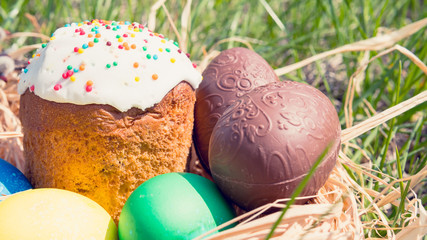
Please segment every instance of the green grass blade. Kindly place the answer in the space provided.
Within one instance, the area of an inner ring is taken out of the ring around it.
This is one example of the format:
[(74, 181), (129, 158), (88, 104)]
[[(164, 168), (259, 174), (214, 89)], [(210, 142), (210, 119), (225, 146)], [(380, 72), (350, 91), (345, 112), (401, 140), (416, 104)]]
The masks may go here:
[(287, 211), (295, 201), (296, 199), (301, 193), (314, 173), (317, 168), (323, 160), (326, 155), (331, 147), (330, 143), (321, 154), (310, 169), (306, 176), (303, 178), (291, 196), (290, 200), (287, 202), (280, 215), (276, 222), (274, 223), (269, 233), (266, 238), (266, 240), (270, 239), (273, 235), (275, 230), (280, 223), (284, 216)]

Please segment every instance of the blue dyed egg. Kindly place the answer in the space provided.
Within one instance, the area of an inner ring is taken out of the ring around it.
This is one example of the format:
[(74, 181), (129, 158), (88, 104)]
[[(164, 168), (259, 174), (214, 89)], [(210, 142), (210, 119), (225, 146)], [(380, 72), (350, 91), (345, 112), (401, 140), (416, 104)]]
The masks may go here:
[(32, 187), (30, 183), (23, 173), (11, 164), (6, 161), (2, 159), (0, 159), (0, 196), (13, 194), (22, 191), (30, 189), (32, 189)]

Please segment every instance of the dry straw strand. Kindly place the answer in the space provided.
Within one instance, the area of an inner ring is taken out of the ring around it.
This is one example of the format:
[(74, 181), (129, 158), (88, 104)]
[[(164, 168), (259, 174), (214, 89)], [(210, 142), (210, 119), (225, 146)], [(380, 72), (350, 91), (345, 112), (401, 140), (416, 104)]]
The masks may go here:
[(343, 144), (361, 135), (371, 129), (376, 127), (381, 124), (401, 114), (422, 103), (427, 101), (427, 91), (423, 91), (417, 95), (388, 109), (352, 127), (344, 129), (341, 135), (341, 140)]
[(150, 14), (149, 12), (148, 20), (147, 24), (149, 29), (154, 30), (156, 25), (156, 18), (157, 10), (167, 1), (165, 0), (158, 0), (158, 1), (154, 3), (150, 9)]
[(170, 14), (164, 3), (162, 3), (162, 7), (165, 12), (166, 15), (170, 24), (171, 24), (171, 26), (174, 32), (177, 37), (179, 43), (181, 46), (182, 41), (181, 37), (178, 31)]
[(415, 64), (427, 75), (427, 68), (425, 64), (415, 55), (407, 49), (399, 45), (396, 45), (392, 47), (383, 51), (372, 58), (368, 61), (361, 65), (351, 77), (348, 85), (347, 92), (344, 104), (344, 109), (346, 124), (347, 129), (353, 125), (353, 119), (352, 114), (354, 94), (357, 89), (359, 76), (365, 76), (363, 74), (367, 67), (367, 65), (378, 58), (397, 50), (406, 56)]
[(11, 58), (18, 59), (22, 57), (23, 57), (23, 55), (34, 50), (41, 48), (42, 44), (32, 44), (34, 45), (29, 45), (22, 47), (18, 49), (13, 52), (9, 53), (9, 55)]
[[(315, 219), (321, 218), (326, 219), (338, 216), (341, 212), (343, 207), (343, 203), (338, 203), (334, 204), (327, 204), (305, 205), (300, 206), (296, 205), (292, 206), (286, 214), (285, 218), (283, 218), (281, 223), (282, 227), (277, 229), (280, 230), (275, 233), (284, 233), (287, 227), (283, 228), (283, 224), (289, 226), (294, 223), (299, 221), (304, 222), (308, 217), (312, 217)], [(246, 239), (248, 236), (248, 234), (253, 234), (257, 231), (262, 231), (261, 238), (269, 232), (265, 230), (268, 230), (273, 224), (277, 219), (281, 212), (276, 212), (250, 222), (246, 224), (242, 224), (237, 226), (232, 229), (227, 230), (207, 238), (212, 240), (217, 239)], [(316, 222), (314, 221), (309, 225), (311, 226)], [(277, 205), (283, 207), (285, 205)]]
[(189, 51), (188, 50), (187, 44), (188, 32), (191, 27), (191, 20), (190, 22), (191, 16), (191, 8), (192, 0), (187, 0), (185, 6), (181, 15), (181, 32), (182, 42), (180, 42), (180, 48), (185, 52)]
[[(367, 198), (370, 203), (367, 207), (362, 207), (365, 206), (361, 204), (357, 205), (363, 208), (359, 210), (359, 215), (361, 216), (368, 213), (373, 213), (381, 217), (384, 214), (378, 209), (388, 204), (392, 204), (399, 207), (400, 201), (405, 201), (407, 202), (405, 210), (412, 215), (408, 220), (410, 228), (403, 227), (407, 235), (413, 236), (418, 234), (418, 238), (402, 238), (403, 236), (398, 234), (397, 236), (388, 234), (389, 238), (394, 239), (419, 239), (420, 236), (424, 236), (419, 232), (425, 232), (422, 226), (427, 224), (427, 216), (424, 209), (420, 210), (419, 201), (415, 195), (415, 199), (411, 201), (407, 199), (397, 200), (400, 198), (401, 194), (399, 190), (393, 187), (393, 185), (399, 182), (411, 182), (410, 188), (419, 183), (427, 176), (427, 166), (422, 170), (413, 176), (402, 179), (395, 180), (390, 183), (384, 181), (380, 182), (386, 187), (381, 193), (379, 193), (371, 189), (363, 188), (359, 187), (352, 179), (348, 179), (350, 183), (356, 191), (362, 194), (362, 196)], [(382, 219), (369, 222), (365, 222), (363, 228), (377, 231), (379, 230), (378, 225), (384, 226), (383, 230), (388, 230), (388, 232), (395, 229), (389, 226), (388, 222)], [(344, 160), (346, 165), (349, 164), (355, 166), (348, 157), (341, 152), (340, 155), (340, 159)], [(385, 195), (383, 194), (389, 189), (393, 189), (389, 194)], [(372, 175), (367, 171), (363, 173), (371, 177)], [(376, 198), (372, 200), (371, 196)], [(391, 178), (389, 175), (387, 178)], [(420, 208), (423, 208), (422, 204)]]
[(25, 17), (29, 20), (34, 27), (35, 30), (39, 33), (41, 33), (41, 27), (39, 23), (38, 22), (37, 18), (35, 16), (28, 13), (25, 13)]
[(275, 70), (275, 73), (279, 76), (283, 75), (301, 68), (309, 64), (335, 54), (354, 51), (362, 51), (373, 50), (377, 51), (393, 46), (397, 42), (413, 34), (427, 25), (427, 18), (423, 19), (407, 25), (398, 30), (385, 35), (378, 36), (364, 40), (342, 46), (335, 49), (324, 52), (313, 56), (294, 64), (289, 65)]
[(21, 137), (23, 136), (23, 134), (19, 132), (0, 132), (0, 139), (12, 138)]
[(44, 34), (43, 34), (36, 32), (15, 32), (17, 33), (13, 33), (7, 36), (6, 35), (6, 39), (10, 39), (24, 37), (34, 37), (39, 38), (44, 41), (49, 41), (50, 39), (50, 37)]

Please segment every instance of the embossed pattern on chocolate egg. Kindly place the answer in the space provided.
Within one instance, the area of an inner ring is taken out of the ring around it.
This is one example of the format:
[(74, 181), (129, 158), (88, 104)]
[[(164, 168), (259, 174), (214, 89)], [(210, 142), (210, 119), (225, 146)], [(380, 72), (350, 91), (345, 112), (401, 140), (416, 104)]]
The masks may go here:
[(315, 195), (319, 189), (324, 184), (335, 164), (340, 146), (340, 124), (335, 108), (326, 96), (314, 87), (301, 83), (286, 81), (271, 83), (257, 88), (240, 98), (226, 110), (214, 128), (211, 136), (209, 155), (211, 172), (214, 180), (225, 195), (242, 208), (249, 210), (282, 198), (288, 198), (327, 146), (332, 143), (330, 150), (321, 163), (300, 196)]
[(209, 168), (208, 157), (209, 142), (213, 128), (227, 107), (231, 105), (237, 98), (252, 90), (258, 86), (264, 85), (271, 82), (278, 81), (278, 77), (268, 63), (258, 54), (248, 49), (239, 47), (226, 50), (212, 60), (203, 73), (203, 80), (196, 92), (195, 116), (194, 139), (195, 144), (198, 155), (205, 167)]

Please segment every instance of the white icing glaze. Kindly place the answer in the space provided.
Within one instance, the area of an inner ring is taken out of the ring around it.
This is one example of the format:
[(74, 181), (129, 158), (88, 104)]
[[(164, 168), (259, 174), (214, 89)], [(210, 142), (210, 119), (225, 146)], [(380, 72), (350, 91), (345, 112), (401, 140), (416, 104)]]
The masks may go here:
[[(26, 69), (21, 73), (18, 88), (19, 94), (23, 94), (28, 88), (41, 98), (55, 102), (81, 104), (108, 104), (124, 112), (133, 107), (144, 109), (148, 108), (161, 101), (167, 93), (182, 81), (187, 81), (195, 90), (202, 79), (201, 75), (194, 67), (187, 55), (180, 50), (176, 43), (148, 30), (137, 23), (126, 23), (94, 21), (76, 24), (76, 23), (57, 29), (54, 33), (50, 42), (36, 52)], [(84, 70), (79, 70), (79, 66), (84, 66)], [(157, 79), (153, 80), (153, 75), (157, 75)], [(79, 54), (78, 49), (84, 51)], [(101, 35), (96, 37), (96, 32)], [(73, 73), (67, 76), (67, 72)]]

